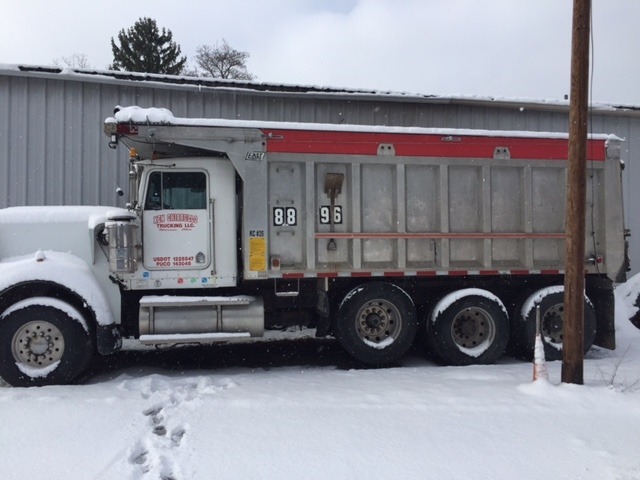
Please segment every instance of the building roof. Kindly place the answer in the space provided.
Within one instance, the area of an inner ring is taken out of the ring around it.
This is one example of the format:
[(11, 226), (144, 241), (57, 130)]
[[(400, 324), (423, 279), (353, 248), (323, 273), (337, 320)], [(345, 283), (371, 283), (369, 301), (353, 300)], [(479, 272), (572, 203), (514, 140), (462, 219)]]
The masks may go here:
[[(568, 111), (569, 100), (559, 100), (463, 95), (436, 95), (334, 87), (285, 84), (202, 77), (180, 76), (93, 69), (65, 68), (50, 66), (0, 64), (0, 75), (56, 78), (97, 83), (129, 83), (157, 88), (184, 89), (192, 90), (196, 89), (231, 90), (237, 93), (264, 94), (278, 96), (298, 96), (327, 97), (357, 100), (369, 100), (395, 102), (443, 104), (492, 107), (531, 108), (538, 110)], [(590, 107), (601, 114), (640, 116), (640, 106), (596, 103)]]

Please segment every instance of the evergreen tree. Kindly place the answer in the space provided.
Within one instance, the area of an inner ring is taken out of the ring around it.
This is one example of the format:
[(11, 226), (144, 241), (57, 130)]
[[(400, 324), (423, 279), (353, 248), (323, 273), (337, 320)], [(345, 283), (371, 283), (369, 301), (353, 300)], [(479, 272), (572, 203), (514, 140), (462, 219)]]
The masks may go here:
[(154, 73), (176, 75), (182, 73), (186, 63), (186, 57), (180, 57), (181, 49), (172, 39), (172, 32), (163, 28), (160, 33), (155, 20), (146, 17), (140, 19), (130, 28), (126, 32), (123, 28), (118, 34), (119, 47), (112, 36), (111, 43), (114, 59), (110, 68), (114, 70), (121, 70), (135, 72)]

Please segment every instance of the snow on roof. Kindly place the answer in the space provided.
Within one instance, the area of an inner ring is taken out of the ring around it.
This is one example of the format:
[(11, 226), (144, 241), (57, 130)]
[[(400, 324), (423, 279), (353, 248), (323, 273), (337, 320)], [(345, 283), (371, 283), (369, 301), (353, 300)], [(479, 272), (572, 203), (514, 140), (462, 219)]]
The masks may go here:
[[(558, 108), (567, 109), (569, 104), (568, 100), (521, 98), (494, 96), (453, 94), (449, 95), (439, 95), (325, 86), (299, 85), (280, 83), (273, 83), (201, 77), (182, 76), (93, 69), (66, 68), (18, 64), (0, 64), (0, 73), (14, 74), (59, 75), (84, 81), (119, 81), (142, 82), (154, 85), (160, 84), (201, 89), (229, 90), (260, 92), (275, 94), (306, 94), (368, 98), (373, 97), (379, 100), (445, 104), (487, 104)], [(602, 112), (640, 112), (640, 106), (613, 105), (601, 103), (593, 103), (592, 109)]]

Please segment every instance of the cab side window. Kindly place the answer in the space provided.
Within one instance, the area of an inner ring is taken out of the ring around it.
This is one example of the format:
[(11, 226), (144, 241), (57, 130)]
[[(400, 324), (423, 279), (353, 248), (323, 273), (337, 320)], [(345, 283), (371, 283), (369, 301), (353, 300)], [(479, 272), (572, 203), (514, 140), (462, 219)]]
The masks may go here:
[(207, 199), (206, 176), (204, 172), (152, 172), (149, 177), (149, 180), (145, 202), (145, 210), (184, 210), (207, 209)]

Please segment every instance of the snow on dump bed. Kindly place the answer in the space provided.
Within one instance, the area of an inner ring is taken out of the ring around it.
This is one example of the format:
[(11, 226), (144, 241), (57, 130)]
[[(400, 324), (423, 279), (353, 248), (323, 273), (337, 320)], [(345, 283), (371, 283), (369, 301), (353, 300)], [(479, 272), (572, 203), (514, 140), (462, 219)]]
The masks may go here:
[[(452, 129), (409, 127), (399, 127), (360, 125), (350, 124), (346, 125), (314, 123), (254, 121), (246, 120), (212, 119), (201, 118), (197, 119), (175, 117), (170, 110), (163, 108), (143, 108), (136, 106), (122, 107), (118, 106), (114, 117), (107, 118), (104, 123), (128, 123), (216, 127), (237, 127), (261, 129), (303, 130), (388, 133), (420, 134), (443, 135), (463, 135), (497, 137), (546, 138), (555, 139), (568, 139), (568, 133), (546, 132), (512, 131), (461, 129)], [(589, 137), (595, 140), (623, 140), (614, 135), (594, 134)]]

